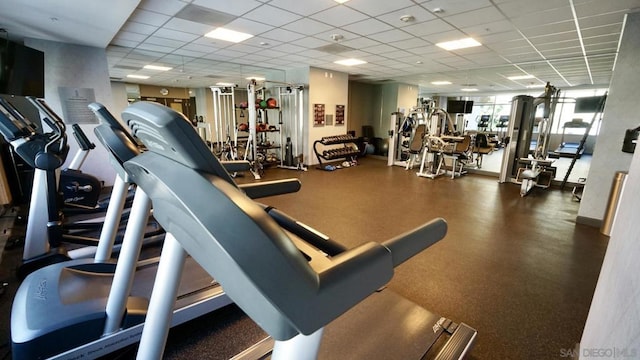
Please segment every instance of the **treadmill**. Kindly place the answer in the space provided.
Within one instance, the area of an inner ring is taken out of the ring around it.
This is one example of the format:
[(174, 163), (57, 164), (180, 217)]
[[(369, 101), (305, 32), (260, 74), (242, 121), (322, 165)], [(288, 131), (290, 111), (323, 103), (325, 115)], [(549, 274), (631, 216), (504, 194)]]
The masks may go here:
[(554, 158), (566, 157), (580, 159), (584, 151), (584, 147), (580, 148), (580, 142), (564, 142), (565, 134), (567, 129), (584, 129), (585, 133), (590, 127), (590, 123), (586, 122), (579, 118), (576, 118), (569, 122), (565, 122), (563, 126), (561, 141), (560, 145), (552, 152), (548, 154), (549, 157)]
[(429, 357), (440, 359), (459, 359), (469, 354), (478, 334), (475, 329), (428, 311), (384, 287), (393, 275), (393, 268), (444, 237), (448, 228), (444, 219), (437, 219), (380, 244), (372, 242), (347, 250), (325, 235), (277, 210), (251, 201), (238, 187), (181, 114), (159, 104), (139, 102), (127, 107), (122, 116), (137, 137), (149, 147), (149, 151), (124, 163), (128, 173), (153, 201), (156, 219), (166, 228), (165, 250), (159, 263), (164, 275), (154, 286), (138, 352), (138, 359), (161, 359), (171, 320), (171, 299), (175, 299), (176, 279), (187, 252), (224, 286), (229, 297), (270, 336), (233, 359), (316, 359), (358, 359), (381, 358), (418, 359)]
[[(151, 204), (144, 191), (137, 189), (135, 195), (118, 262), (96, 263), (90, 260), (74, 260), (45, 267), (34, 272), (25, 279), (16, 293), (11, 313), (12, 354), (14, 359), (57, 358), (94, 358), (106, 355), (138, 341), (140, 337), (147, 306), (158, 264), (158, 257), (139, 261), (142, 239)], [(230, 304), (220, 285), (194, 261), (186, 258), (176, 297), (172, 302), (172, 327)], [(122, 167), (122, 163), (138, 155), (139, 151), (134, 139), (124, 128), (102, 105), (95, 103), (90, 106), (103, 123), (95, 129), (100, 141), (109, 149), (111, 163), (125, 184), (131, 180)], [(282, 180), (249, 185), (243, 188), (252, 197), (268, 196), (299, 190), (299, 182)], [(248, 168), (248, 163), (240, 161), (222, 164), (233, 172)]]

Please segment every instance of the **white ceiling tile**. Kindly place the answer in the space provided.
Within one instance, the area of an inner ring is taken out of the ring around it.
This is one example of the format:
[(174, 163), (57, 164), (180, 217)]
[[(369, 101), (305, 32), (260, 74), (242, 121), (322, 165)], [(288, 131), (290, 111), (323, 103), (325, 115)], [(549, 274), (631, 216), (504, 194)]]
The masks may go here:
[(531, 37), (527, 38), (534, 44), (537, 44), (554, 42), (572, 40), (578, 40), (577, 31), (573, 30), (571, 31), (561, 32), (557, 33), (553, 33), (542, 36)]
[(271, 0), (269, 4), (304, 16), (308, 16), (315, 13), (325, 10), (329, 8), (339, 6), (335, 1), (331, 0), (317, 0), (311, 1), (289, 0)]
[(413, 1), (407, 0), (381, 1), (361, 0), (351, 0), (344, 4), (346, 6), (357, 10), (370, 16), (376, 16), (395, 11), (400, 8), (405, 8), (414, 5)]
[(136, 9), (132, 14), (128, 21), (132, 21), (144, 24), (156, 26), (160, 26), (167, 22), (171, 17), (171, 16), (141, 9)]
[(159, 27), (133, 22), (127, 22), (121, 29), (121, 31), (126, 31), (140, 34), (149, 35), (156, 31)]
[(140, 34), (124, 31), (120, 31), (117, 35), (115, 39), (118, 40), (122, 40), (134, 42), (138, 43), (143, 41), (149, 36), (141, 34)]
[[(436, 16), (424, 8), (420, 6), (415, 5), (406, 8), (381, 15), (377, 17), (378, 19), (396, 27), (404, 27), (413, 25), (421, 23), (427, 21), (436, 19)], [(414, 20), (408, 22), (404, 22), (399, 19), (405, 15), (409, 15), (414, 17)]]
[(289, 54), (295, 54), (300, 52), (306, 50), (306, 48), (299, 46), (298, 46), (291, 44), (282, 44), (271, 48), (274, 50), (283, 52)]
[(370, 38), (377, 41), (384, 43), (392, 43), (398, 41), (409, 39), (413, 37), (412, 35), (404, 31), (396, 29), (385, 31), (368, 36)]
[(606, 34), (619, 34), (622, 28), (622, 24), (613, 24), (609, 25), (606, 25), (594, 27), (586, 28), (581, 28), (581, 34), (586, 37), (601, 35)]
[(255, 21), (249, 20), (242, 18), (238, 18), (227, 24), (225, 27), (232, 30), (239, 31), (251, 34), (255, 36), (274, 29), (274, 27), (261, 23)]
[(372, 39), (365, 37), (359, 37), (357, 38), (339, 42), (342, 45), (355, 48), (361, 48), (370, 47), (375, 45), (379, 45), (380, 43)]
[(248, 39), (243, 42), (243, 44), (245, 44), (263, 48), (268, 49), (281, 44), (284, 42), (280, 41), (263, 37), (259, 36), (255, 36), (253, 37)]
[(436, 33), (440, 33), (445, 31), (454, 30), (455, 28), (442, 20), (436, 19), (422, 23), (408, 26), (403, 28), (403, 30), (415, 36), (424, 36)]
[(569, 5), (568, 1), (548, 0), (538, 0), (534, 1), (526, 0), (517, 0), (513, 1), (509, 1), (498, 4), (498, 8), (505, 13), (508, 17), (516, 18), (538, 12), (548, 10), (554, 11), (553, 10), (560, 7), (565, 7)]
[(370, 18), (365, 20), (350, 24), (342, 27), (351, 32), (364, 36), (384, 31), (393, 29), (393, 27), (381, 21), (377, 20), (373, 18)]
[(147, 1), (143, 1), (139, 4), (139, 8), (155, 12), (162, 14), (173, 16), (185, 6), (188, 4), (184, 2), (179, 0), (149, 0)]
[(242, 16), (248, 19), (267, 24), (272, 26), (277, 27), (299, 20), (301, 16), (288, 11), (284, 10), (268, 5), (263, 5)]
[(442, 42), (455, 40), (460, 39), (466, 37), (466, 35), (460, 31), (458, 30), (450, 30), (452, 31), (441, 32), (443, 33), (432, 34), (428, 36), (424, 37), (424, 39), (425, 39), (432, 43), (436, 44)]
[(195, 5), (201, 6), (218, 11), (238, 16), (240, 16), (252, 10), (261, 5), (261, 3), (253, 0), (236, 0), (232, 1), (224, 0), (196, 0), (192, 3)]
[(368, 16), (361, 13), (345, 6), (336, 6), (320, 12), (314, 14), (309, 17), (314, 19), (334, 26), (339, 27), (366, 19)]
[(430, 46), (419, 47), (405, 50), (408, 52), (410, 52), (414, 54), (423, 56), (429, 54), (434, 54), (439, 53), (443, 50), (442, 49), (434, 45), (428, 45)]
[(476, 0), (472, 1), (464, 0), (434, 0), (430, 1), (422, 1), (421, 5), (432, 11), (437, 8), (441, 8), (444, 12), (441, 16), (446, 16), (460, 13), (487, 7), (492, 5), (489, 0)]
[(331, 30), (313, 35), (313, 36), (322, 40), (329, 40), (333, 41), (332, 35), (337, 34), (342, 35), (344, 39), (340, 40), (341, 45), (342, 44), (354, 39), (360, 38), (361, 36), (351, 32), (345, 30), (341, 28), (333, 28)]
[(138, 45), (137, 48), (138, 49), (154, 51), (160, 53), (168, 53), (172, 52), (177, 48), (173, 47), (170, 47), (157, 45), (149, 44), (141, 43), (143, 44)]
[(156, 36), (152, 36), (147, 38), (144, 42), (144, 44), (158, 45), (163, 46), (177, 48), (181, 47), (186, 44), (185, 43), (184, 41), (168, 39)]
[(483, 23), (476, 25), (461, 28), (462, 31), (472, 37), (484, 36), (488, 36), (488, 35), (506, 32), (511, 32), (515, 30), (515, 29), (511, 22), (507, 20), (501, 20), (488, 23)]
[(288, 30), (307, 35), (313, 35), (330, 30), (332, 27), (328, 25), (312, 19), (306, 18), (301, 19), (285, 25), (281, 28)]
[(522, 35), (516, 31), (511, 31), (507, 32), (499, 33), (494, 34), (482, 35), (477, 36), (476, 40), (477, 40), (483, 44), (488, 45), (499, 45), (505, 42), (505, 41), (509, 41), (523, 39)]
[(479, 9), (470, 11), (454, 15), (444, 17), (444, 20), (456, 27), (461, 28), (469, 27), (475, 25), (501, 21), (505, 20), (504, 16), (494, 7), (486, 7)]
[(381, 44), (375, 46), (363, 48), (362, 50), (373, 54), (382, 54), (392, 52), (396, 52), (399, 50), (396, 48), (385, 44)]
[(583, 37), (583, 41), (585, 45), (590, 45), (604, 43), (617, 43), (618, 41), (619, 35), (617, 34), (607, 34), (609, 35), (604, 35), (588, 37)]
[(189, 42), (195, 40), (201, 36), (199, 35), (177, 31), (169, 29), (161, 28), (152, 35), (156, 36), (176, 40), (180, 40), (185, 42)]
[(219, 55), (226, 56), (234, 58), (239, 57), (244, 55), (244, 53), (242, 52), (232, 50), (228, 49), (222, 49), (215, 52), (215, 54)]
[(569, 31), (575, 31), (576, 29), (575, 24), (573, 20), (570, 20), (561, 22), (558, 23), (539, 26), (534, 26), (526, 28), (520, 28), (521, 32), (527, 37), (531, 37)]
[(587, 54), (607, 52), (615, 52), (617, 48), (617, 42), (611, 42), (607, 43), (601, 43), (590, 45), (585, 45), (585, 49)]
[(581, 28), (587, 28), (600, 26), (619, 23), (620, 25), (622, 22), (624, 17), (624, 13), (608, 13), (610, 14), (605, 14), (587, 17), (579, 18), (579, 24)]
[(181, 48), (176, 50), (172, 53), (175, 54), (185, 56), (198, 57), (206, 55), (208, 53), (206, 53), (199, 51), (188, 50), (183, 48)]
[(300, 46), (307, 48), (315, 48), (331, 44), (333, 42), (322, 40), (317, 38), (311, 37), (307, 37), (305, 38), (301, 38), (301, 39), (290, 42), (290, 43), (295, 45)]
[(133, 41), (121, 39), (117, 39), (112, 40), (111, 45), (113, 45), (130, 48), (133, 47), (137, 46), (139, 43), (138, 41)]
[(407, 50), (420, 47), (427, 47), (431, 45), (433, 45), (432, 44), (426, 41), (416, 37), (411, 38), (394, 42), (390, 44), (402, 50)]
[(283, 42), (288, 42), (296, 40), (304, 37), (304, 35), (290, 31), (279, 28), (277, 28), (261, 34), (261, 36), (268, 39), (272, 39)]
[(573, 22), (573, 15), (569, 6), (565, 7), (537, 12), (533, 14), (528, 14), (517, 17), (512, 20), (515, 26), (520, 29), (532, 27), (537, 27), (551, 25), (555, 25), (556, 23), (567, 22)]
[(212, 44), (209, 46), (194, 43), (190, 43), (181, 47), (182, 49), (199, 52), (203, 53), (207, 53), (215, 51), (221, 49), (218, 47), (216, 47)]
[(214, 27), (194, 22), (178, 18), (173, 18), (165, 24), (163, 28), (195, 34), (203, 35), (212, 30)]
[(594, 1), (576, 2), (575, 7), (578, 18), (615, 12), (619, 12), (626, 13), (630, 10), (640, 6), (640, 1), (636, 0), (618, 0), (614, 1)]

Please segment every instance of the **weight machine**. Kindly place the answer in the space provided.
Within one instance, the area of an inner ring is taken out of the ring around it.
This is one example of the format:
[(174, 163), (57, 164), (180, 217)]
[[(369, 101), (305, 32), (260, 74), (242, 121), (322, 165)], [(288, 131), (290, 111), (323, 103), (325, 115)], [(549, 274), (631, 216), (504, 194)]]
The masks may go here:
[(230, 86), (218, 87), (212, 86), (213, 102), (215, 141), (210, 138), (210, 145), (212, 152), (222, 160), (237, 160), (237, 142), (238, 134), (235, 107), (234, 87)]
[[(559, 95), (561, 91), (547, 82), (544, 93), (535, 98), (527, 95), (519, 95), (513, 98), (500, 174), (499, 183), (512, 182), (521, 185), (520, 195), (525, 196), (535, 187), (548, 188), (555, 175), (556, 168), (552, 166), (553, 160), (546, 159), (548, 153), (551, 125)], [(531, 150), (533, 131), (536, 124), (536, 111), (541, 104), (543, 108), (542, 119), (537, 123), (538, 133), (535, 148)]]
[(279, 121), (280, 129), (280, 145), (284, 144), (284, 154), (280, 156), (280, 168), (296, 170), (307, 171), (307, 167), (304, 166), (303, 150), (304, 138), (303, 134), (304, 124), (304, 85), (278, 86), (278, 96), (280, 107), (280, 117)]
[(419, 129), (426, 129), (422, 126), (426, 122), (425, 108), (420, 107), (411, 110), (407, 116), (400, 112), (393, 112), (391, 115), (389, 133), (390, 138), (389, 142), (388, 159), (387, 166), (395, 165), (405, 167), (407, 170), (411, 168), (412, 164), (416, 160), (415, 158), (419, 155), (422, 148), (421, 143), (427, 130), (416, 131)]

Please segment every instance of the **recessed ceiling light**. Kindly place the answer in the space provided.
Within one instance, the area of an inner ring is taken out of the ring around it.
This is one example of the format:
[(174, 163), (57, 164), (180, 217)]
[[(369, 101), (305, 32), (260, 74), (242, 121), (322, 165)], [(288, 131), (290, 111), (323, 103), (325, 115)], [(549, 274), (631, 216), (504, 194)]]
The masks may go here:
[(474, 47), (483, 45), (474, 39), (469, 37), (470, 38), (466, 38), (450, 41), (438, 43), (435, 45), (449, 51), (453, 50)]
[(250, 76), (251, 77), (246, 77), (247, 81), (248, 80), (262, 81), (267, 80), (264, 77)]
[(146, 65), (142, 68), (146, 69), (162, 71), (167, 71), (172, 69), (172, 67), (161, 66), (155, 65)]
[(415, 17), (411, 15), (404, 15), (400, 17), (400, 20), (405, 23), (410, 22), (415, 20)]
[(462, 88), (461, 91), (470, 92), (478, 91), (478, 89), (476, 88)]
[(453, 84), (449, 81), (432, 81), (431, 84), (436, 85), (448, 85)]
[(532, 79), (536, 77), (533, 75), (528, 74), (524, 75), (512, 76), (508, 77), (509, 80), (519, 80)]
[(527, 85), (526, 88), (541, 88), (545, 87), (545, 84), (530, 84), (532, 85)]
[(333, 0), (336, 2), (342, 4), (350, 0)]
[(149, 76), (141, 75), (130, 74), (126, 76), (129, 78), (142, 79), (147, 79), (151, 78)]
[(233, 83), (223, 82), (219, 82), (215, 84), (218, 86), (235, 86), (235, 84)]
[(340, 65), (351, 66), (365, 64), (368, 62), (362, 60), (356, 59), (350, 58), (352, 59), (347, 59), (335, 61), (333, 62)]
[(230, 42), (237, 43), (241, 42), (254, 36), (253, 35), (232, 30), (219, 27), (208, 33), (203, 36), (207, 37), (217, 39)]

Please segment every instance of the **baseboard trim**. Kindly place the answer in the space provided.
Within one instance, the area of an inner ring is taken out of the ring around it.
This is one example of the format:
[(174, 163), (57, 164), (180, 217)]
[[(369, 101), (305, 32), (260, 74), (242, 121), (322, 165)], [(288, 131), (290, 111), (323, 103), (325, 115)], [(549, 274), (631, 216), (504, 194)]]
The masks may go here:
[(576, 219), (576, 223), (593, 227), (600, 228), (602, 224), (602, 219), (598, 219), (587, 217), (581, 216), (577, 216)]

